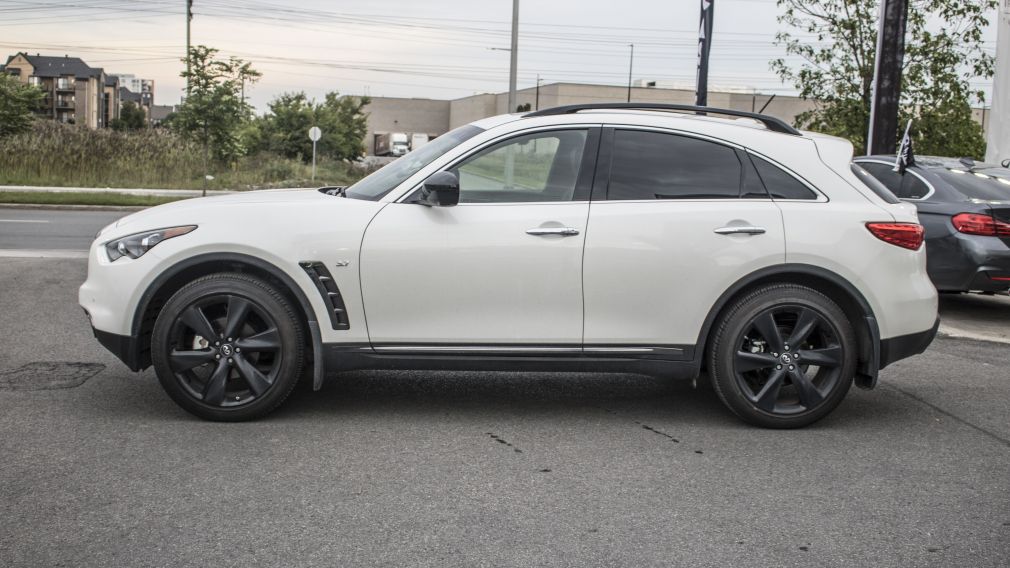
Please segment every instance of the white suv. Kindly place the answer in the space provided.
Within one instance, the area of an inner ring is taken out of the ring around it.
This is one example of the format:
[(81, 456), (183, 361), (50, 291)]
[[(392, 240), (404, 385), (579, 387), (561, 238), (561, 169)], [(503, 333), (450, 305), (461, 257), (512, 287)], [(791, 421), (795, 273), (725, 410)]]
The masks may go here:
[(845, 140), (799, 131), (776, 119), (750, 113), (675, 105), (578, 105), (486, 119), (455, 129), (347, 188), (265, 191), (177, 202), (131, 215), (102, 230), (90, 251), (89, 273), (79, 295), (99, 340), (135, 371), (153, 365), (165, 390), (183, 408), (205, 419), (232, 421), (262, 417), (283, 402), (305, 370), (319, 389), (326, 374), (353, 369), (464, 369), (632, 372), (691, 379), (706, 370), (719, 396), (741, 419), (767, 427), (798, 427), (822, 418), (838, 405), (852, 383), (873, 388), (880, 368), (925, 349), (935, 335), (938, 297), (926, 273), (921, 231), (914, 206), (899, 202), (851, 161), (853, 147)]

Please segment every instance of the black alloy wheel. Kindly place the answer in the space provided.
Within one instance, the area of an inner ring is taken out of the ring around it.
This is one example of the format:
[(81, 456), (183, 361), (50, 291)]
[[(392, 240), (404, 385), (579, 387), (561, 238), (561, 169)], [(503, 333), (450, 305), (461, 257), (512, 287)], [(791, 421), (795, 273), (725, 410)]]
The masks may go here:
[(763, 426), (784, 428), (804, 426), (818, 420), (835, 408), (851, 386), (855, 368), (855, 337), (851, 326), (841, 309), (827, 297), (809, 288), (791, 285), (779, 285), (762, 288), (734, 303), (717, 331), (712, 346), (709, 369), (713, 372), (713, 383), (724, 402), (744, 420)]
[(255, 418), (270, 412), (286, 398), (301, 374), (303, 343), (300, 323), (289, 301), (270, 286), (242, 274), (216, 274), (195, 281), (184, 287), (167, 302), (156, 321), (152, 343), (152, 359), (160, 381), (170, 396), (188, 411), (205, 419), (233, 421)]

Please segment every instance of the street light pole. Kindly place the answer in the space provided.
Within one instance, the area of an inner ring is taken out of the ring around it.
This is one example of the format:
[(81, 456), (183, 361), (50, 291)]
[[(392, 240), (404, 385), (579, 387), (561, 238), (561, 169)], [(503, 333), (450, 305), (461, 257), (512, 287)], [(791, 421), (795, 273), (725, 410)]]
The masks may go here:
[(191, 69), (190, 56), (192, 8), (193, 0), (186, 0), (186, 53), (185, 57), (186, 65), (186, 94), (188, 99), (190, 92), (190, 73)]
[(510, 66), (510, 80), (508, 100), (508, 113), (516, 112), (517, 61), (518, 29), (519, 7), (519, 0), (513, 0), (512, 28), (511, 33)]
[(537, 74), (537, 78), (535, 96), (535, 110), (539, 110), (539, 98), (541, 79), (539, 74)]
[(627, 102), (631, 103), (632, 79), (633, 62), (634, 52), (634, 43), (629, 44), (630, 48), (629, 70), (628, 77), (627, 98)]

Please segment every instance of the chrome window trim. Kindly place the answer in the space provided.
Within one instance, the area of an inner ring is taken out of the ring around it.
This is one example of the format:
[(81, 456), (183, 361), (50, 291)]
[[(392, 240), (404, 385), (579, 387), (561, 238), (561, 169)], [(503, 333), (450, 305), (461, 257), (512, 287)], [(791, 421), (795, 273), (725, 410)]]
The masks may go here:
[[(898, 197), (901, 201), (916, 202), (925, 201), (935, 193), (935, 187), (921, 175), (914, 171), (910, 170), (906, 170), (906, 173), (910, 173), (924, 183), (929, 190), (926, 195), (920, 198), (906, 198)], [(877, 159), (856, 159), (852, 161), (857, 164), (864, 163), (873, 163), (893, 166), (893, 163)]]

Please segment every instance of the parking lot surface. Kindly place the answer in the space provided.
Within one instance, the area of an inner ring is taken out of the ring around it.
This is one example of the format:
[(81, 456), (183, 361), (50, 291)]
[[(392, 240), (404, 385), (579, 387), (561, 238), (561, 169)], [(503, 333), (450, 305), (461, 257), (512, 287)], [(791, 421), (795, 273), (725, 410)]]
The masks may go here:
[(152, 372), (132, 373), (96, 344), (76, 300), (76, 288), (86, 275), (84, 260), (6, 258), (0, 266), (0, 328), (8, 333), (0, 354), (0, 566), (251, 566), (446, 565), (937, 566), (1006, 566), (1010, 560), (1010, 384), (1006, 344), (940, 338), (926, 354), (888, 367), (876, 391), (853, 390), (837, 412), (813, 427), (797, 431), (769, 431), (746, 426), (728, 414), (709, 388), (633, 375), (473, 373), (349, 373), (335, 377), (318, 394), (305, 387), (268, 420), (238, 424), (211, 424), (190, 417), (165, 397)]

